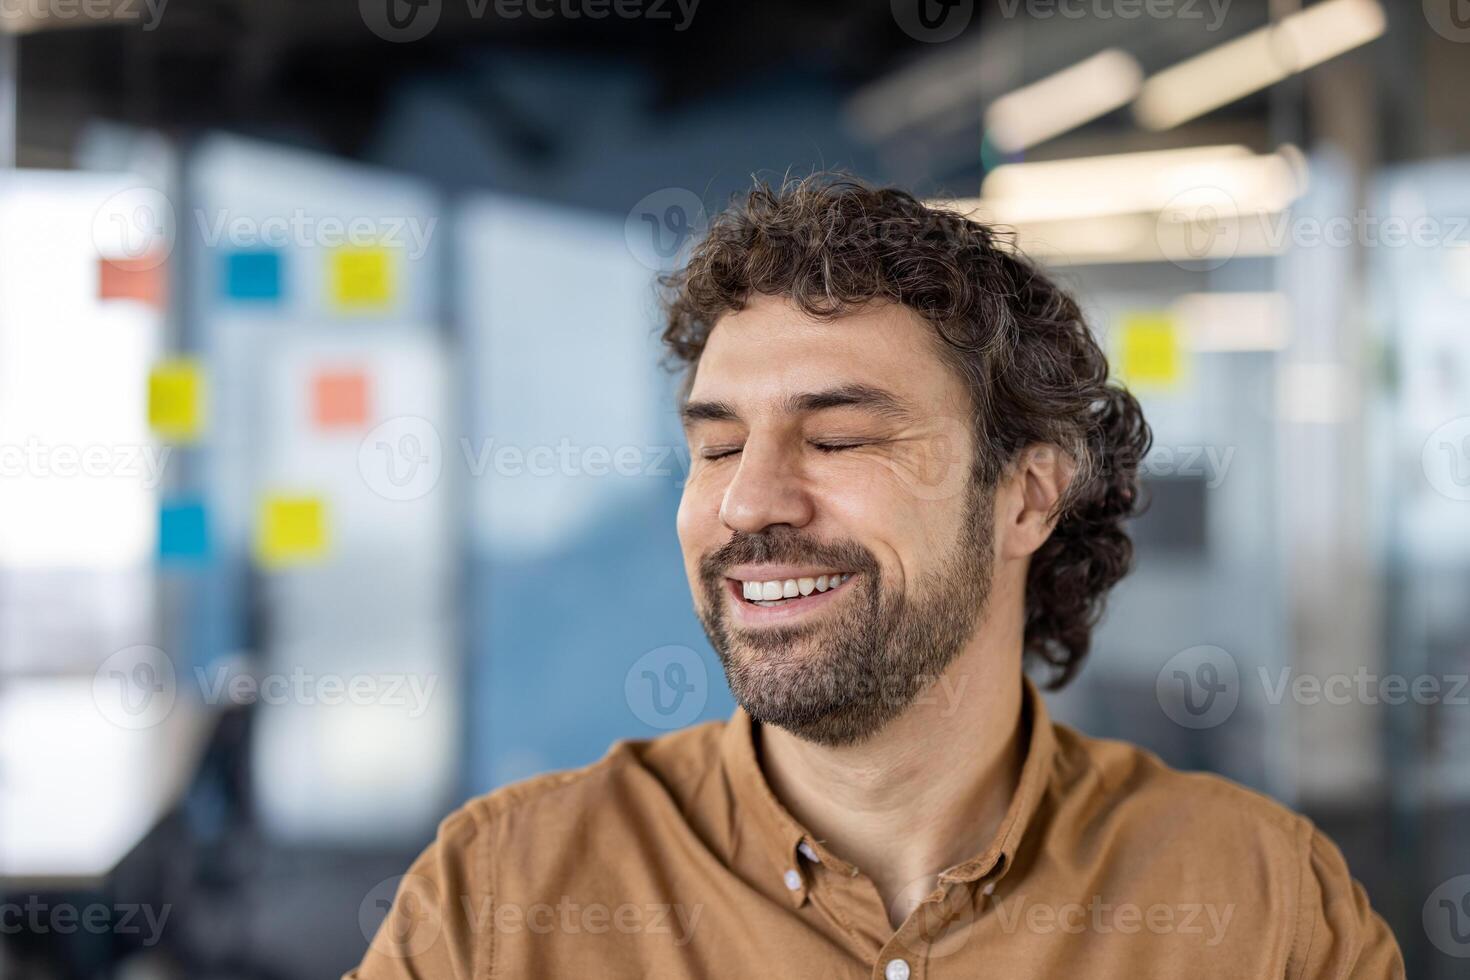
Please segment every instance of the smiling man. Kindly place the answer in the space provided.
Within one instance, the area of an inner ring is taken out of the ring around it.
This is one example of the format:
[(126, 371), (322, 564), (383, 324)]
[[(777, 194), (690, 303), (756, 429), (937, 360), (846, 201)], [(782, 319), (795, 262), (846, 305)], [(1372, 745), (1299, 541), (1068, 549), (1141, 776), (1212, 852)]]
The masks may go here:
[(1123, 522), (1138, 510), (1137, 466), (1150, 441), (1138, 403), (1108, 379), (1108, 366), (1073, 300), (987, 228), (894, 191), (821, 176), (777, 189), (760, 187), (714, 222), (685, 269), (670, 278), (666, 345), (688, 374), (681, 410), (692, 458), (677, 525), (695, 605), (740, 706), (733, 717), (646, 742), (621, 743), (589, 768), (539, 777), (475, 800), (451, 817), (410, 873), (358, 973), (361, 978), (614, 977), (1045, 977), (1402, 978), (1399, 949), (1332, 844), (1304, 818), (1215, 776), (1174, 772), (1143, 750), (1055, 726), (1022, 664), (1029, 657), (1056, 687), (1079, 669), (1107, 592), (1126, 571), (1132, 554)]

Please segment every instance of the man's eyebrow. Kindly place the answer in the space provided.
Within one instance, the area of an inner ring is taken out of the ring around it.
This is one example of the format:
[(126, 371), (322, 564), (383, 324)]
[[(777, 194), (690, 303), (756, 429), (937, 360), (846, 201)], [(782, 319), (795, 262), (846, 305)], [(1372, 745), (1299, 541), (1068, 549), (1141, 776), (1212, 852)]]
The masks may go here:
[(738, 421), (739, 416), (735, 409), (728, 402), (714, 401), (691, 401), (685, 403), (680, 410), (681, 419), (686, 427), (696, 422), (705, 421)]
[(836, 407), (853, 407), (865, 409), (900, 422), (913, 421), (915, 413), (897, 396), (881, 388), (861, 383), (849, 383), (819, 392), (807, 393), (790, 396), (786, 403), (787, 411), (794, 413), (807, 413)]
[[(784, 404), (785, 411), (792, 414), (804, 414), (832, 408), (853, 407), (864, 409), (900, 422), (912, 421), (916, 416), (899, 397), (883, 389), (863, 383), (850, 383), (817, 392), (809, 392), (788, 396)], [(685, 427), (701, 421), (740, 421), (740, 415), (730, 403), (721, 401), (689, 401), (681, 408), (680, 414)]]

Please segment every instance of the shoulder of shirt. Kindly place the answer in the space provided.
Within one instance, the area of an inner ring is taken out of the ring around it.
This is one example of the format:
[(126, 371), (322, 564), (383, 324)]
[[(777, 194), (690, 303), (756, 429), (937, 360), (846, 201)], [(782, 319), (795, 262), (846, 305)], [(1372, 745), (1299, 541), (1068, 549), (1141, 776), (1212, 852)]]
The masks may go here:
[(1156, 864), (1161, 860), (1265, 893), (1277, 889), (1294, 896), (1299, 915), (1328, 896), (1348, 892), (1355, 886), (1338, 848), (1310, 819), (1266, 795), (1217, 774), (1174, 769), (1149, 750), (1124, 741), (1091, 737), (1056, 723), (1057, 746), (1048, 791), (1054, 805), (1080, 833), (1105, 835), (1122, 851), (1141, 855)]
[(1064, 797), (1078, 795), (1092, 797), (1094, 803), (1106, 801), (1138, 818), (1204, 818), (1213, 832), (1223, 825), (1240, 825), (1279, 839), (1294, 849), (1302, 848), (1315, 829), (1311, 821), (1270, 797), (1217, 774), (1174, 769), (1145, 748), (1125, 741), (1091, 737), (1062, 724), (1053, 724), (1058, 741), (1053, 774), (1053, 789)]
[[(554, 814), (569, 818), (596, 807), (606, 812), (607, 794), (621, 787), (662, 785), (677, 797), (711, 770), (717, 760), (721, 735), (727, 721), (709, 721), (653, 738), (618, 740), (600, 760), (579, 768), (548, 772), (513, 783), (467, 801), (441, 824), (441, 836), (451, 828), (457, 836), (520, 817)], [(628, 802), (629, 796), (616, 796), (621, 802)]]
[(1215, 774), (1174, 770), (1153, 753), (1131, 743), (1089, 737), (1056, 723), (1057, 748), (1047, 792), (1053, 805), (1088, 830), (1156, 866), (1162, 862), (1234, 889), (1255, 889), (1262, 908), (1274, 908), (1273, 895), (1290, 896), (1281, 911), (1291, 920), (1291, 976), (1301, 976), (1306, 963), (1343, 956), (1344, 947), (1384, 964), (1380, 975), (1403, 978), (1403, 966), (1391, 933), (1373, 910), (1336, 844), (1309, 819), (1264, 794)]

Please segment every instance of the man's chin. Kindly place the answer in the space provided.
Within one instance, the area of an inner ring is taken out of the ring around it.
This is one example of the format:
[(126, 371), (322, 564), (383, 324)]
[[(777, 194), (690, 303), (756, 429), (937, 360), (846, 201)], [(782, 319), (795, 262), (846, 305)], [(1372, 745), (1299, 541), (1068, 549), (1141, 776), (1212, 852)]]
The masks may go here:
[(804, 741), (829, 747), (845, 747), (859, 744), (878, 734), (902, 709), (886, 710), (870, 704), (835, 706), (794, 705), (787, 701), (776, 698), (744, 697), (737, 695), (737, 700), (753, 720), (763, 725), (781, 729)]
[(823, 658), (823, 650), (830, 650), (835, 637), (828, 635), (831, 631), (810, 626), (777, 626), (752, 629), (738, 628), (726, 629), (726, 646), (730, 649), (734, 662), (751, 669), (763, 666), (776, 667), (782, 664), (808, 664)]
[(756, 722), (782, 729), (806, 741), (829, 746), (850, 746), (875, 735), (914, 701), (907, 691), (883, 690), (873, 683), (865, 683), (834, 669), (829, 657), (818, 647), (798, 644), (775, 654), (768, 651), (747, 649), (732, 651), (732, 658), (725, 661), (727, 680), (735, 699)]

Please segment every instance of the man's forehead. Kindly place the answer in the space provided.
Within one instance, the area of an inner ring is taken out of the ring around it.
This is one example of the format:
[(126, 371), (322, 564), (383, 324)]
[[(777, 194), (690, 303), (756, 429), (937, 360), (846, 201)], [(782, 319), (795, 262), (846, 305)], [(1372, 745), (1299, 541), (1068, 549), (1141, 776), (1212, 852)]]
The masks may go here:
[[(814, 320), (785, 302), (767, 297), (721, 319), (711, 332), (695, 372), (688, 396), (691, 401), (714, 400), (770, 409), (795, 407), (794, 398), (839, 389), (865, 389), (888, 395), (888, 400), (916, 409), (935, 403), (937, 374), (954, 380), (934, 349), (931, 328), (903, 308), (887, 304), (829, 320)], [(858, 399), (877, 405), (883, 398)]]

